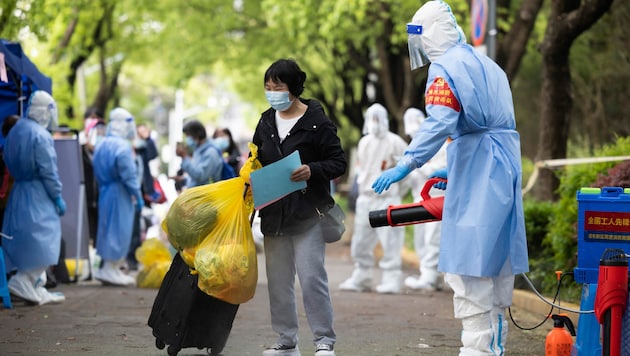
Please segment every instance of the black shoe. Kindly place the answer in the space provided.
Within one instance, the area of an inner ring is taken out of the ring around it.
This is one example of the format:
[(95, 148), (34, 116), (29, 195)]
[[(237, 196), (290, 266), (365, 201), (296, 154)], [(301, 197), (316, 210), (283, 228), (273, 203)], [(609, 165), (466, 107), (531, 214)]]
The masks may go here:
[(297, 346), (291, 346), (279, 344), (276, 344), (271, 347), (266, 349), (262, 354), (264, 356), (277, 356), (275, 355), (282, 356), (299, 356), (301, 355), (299, 351)]

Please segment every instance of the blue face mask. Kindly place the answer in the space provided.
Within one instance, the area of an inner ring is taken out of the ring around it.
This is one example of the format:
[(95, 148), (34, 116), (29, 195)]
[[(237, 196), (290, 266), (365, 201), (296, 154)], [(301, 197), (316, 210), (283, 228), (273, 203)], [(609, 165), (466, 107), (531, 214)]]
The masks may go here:
[(187, 146), (194, 150), (197, 148), (197, 143), (192, 137), (188, 136), (186, 138), (186, 142)]
[(214, 144), (222, 151), (223, 151), (227, 150), (230, 144), (229, 140), (227, 137), (221, 136), (223, 137), (218, 137), (215, 139), (214, 140)]
[(266, 98), (272, 108), (278, 111), (284, 111), (288, 109), (292, 104), (294, 102), (289, 99), (289, 91), (265, 91)]

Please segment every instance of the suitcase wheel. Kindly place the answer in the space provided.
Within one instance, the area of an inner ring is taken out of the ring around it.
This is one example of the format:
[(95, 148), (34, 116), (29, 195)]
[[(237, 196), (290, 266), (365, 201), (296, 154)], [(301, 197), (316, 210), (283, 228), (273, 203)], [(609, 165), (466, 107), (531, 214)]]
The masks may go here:
[(166, 345), (165, 344), (160, 338), (156, 338), (155, 343), (156, 347), (161, 350), (165, 348)]
[(167, 354), (170, 356), (176, 356), (179, 352), (181, 349), (176, 347), (173, 345), (169, 345), (167, 349)]

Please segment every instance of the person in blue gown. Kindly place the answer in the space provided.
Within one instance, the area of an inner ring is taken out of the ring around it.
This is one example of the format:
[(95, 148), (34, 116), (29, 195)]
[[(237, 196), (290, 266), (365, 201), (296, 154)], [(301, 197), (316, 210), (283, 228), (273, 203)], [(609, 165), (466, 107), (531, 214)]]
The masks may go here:
[(59, 303), (65, 300), (64, 295), (58, 292), (52, 293), (46, 289), (46, 270), (49, 266), (58, 264), (61, 244), (61, 227), (60, 216), (66, 212), (66, 204), (62, 197), (62, 184), (58, 175), (57, 158), (53, 139), (47, 127), (57, 125), (57, 106), (51, 95), (44, 91), (37, 90), (30, 96), (25, 117), (19, 118), (6, 137), (4, 152), (6, 165), (15, 180), (8, 200), (2, 228), (3, 236), (2, 246), (6, 255), (7, 271), (17, 269), (17, 273), (10, 278), (8, 286), (11, 293), (33, 304)]
[(98, 219), (96, 250), (103, 262), (102, 266), (93, 274), (95, 278), (105, 284), (128, 286), (135, 284), (135, 279), (120, 270), (129, 251), (134, 221), (135, 212), (141, 210), (144, 205), (136, 163), (134, 150), (132, 144), (136, 134), (135, 118), (126, 110), (122, 108), (115, 108), (110, 113), (110, 120), (107, 126), (107, 136), (96, 145), (93, 159), (94, 173), (99, 186)]
[(496, 63), (467, 44), (450, 8), (444, 1), (433, 0), (426, 3), (417, 11), (407, 28), (410, 60), (413, 69), (429, 64), (425, 102), (428, 117), (405, 151), (397, 166), (383, 173), (372, 185), (376, 192), (381, 192), (430, 160), (449, 136), (453, 139), (447, 148), (447, 168), (432, 175), (448, 178), (445, 197), (438, 269), (446, 273), (445, 280), (453, 290), (454, 316), (461, 320), (462, 326), (460, 355), (504, 355), (508, 324), (505, 315), (505, 309), (511, 305), (515, 275), (529, 271), (521, 187), (522, 178), (520, 140), (516, 127), (511, 90), (506, 74)]

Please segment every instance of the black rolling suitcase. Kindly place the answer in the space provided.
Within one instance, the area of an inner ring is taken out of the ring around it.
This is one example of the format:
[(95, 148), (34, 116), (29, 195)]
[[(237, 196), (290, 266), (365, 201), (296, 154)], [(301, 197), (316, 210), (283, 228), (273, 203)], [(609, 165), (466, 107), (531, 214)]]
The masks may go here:
[(156, 347), (161, 350), (168, 345), (167, 351), (169, 355), (177, 355), (182, 348), (193, 347), (201, 349), (206, 348), (210, 355), (219, 355), (225, 346), (231, 330), (239, 305), (231, 304), (213, 297), (206, 294), (197, 287), (197, 275), (190, 274), (189, 268), (177, 253), (173, 260), (169, 270), (165, 276), (154, 302), (148, 324), (153, 330)]

